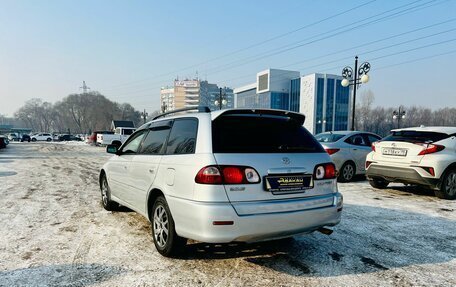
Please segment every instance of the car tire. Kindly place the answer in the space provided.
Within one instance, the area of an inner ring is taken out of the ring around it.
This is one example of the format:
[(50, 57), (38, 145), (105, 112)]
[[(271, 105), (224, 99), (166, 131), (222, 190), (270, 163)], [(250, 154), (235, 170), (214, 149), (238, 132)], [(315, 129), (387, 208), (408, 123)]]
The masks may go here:
[(438, 198), (452, 200), (456, 199), (456, 169), (454, 168), (446, 172), (443, 176), (438, 190), (435, 190), (435, 194)]
[(375, 179), (370, 179), (368, 180), (370, 185), (375, 188), (378, 189), (386, 189), (389, 184), (389, 182), (385, 180), (377, 178), (373, 178)]
[(51, 142), (52, 140), (52, 138), (47, 138), (46, 140), (47, 142)]
[(36, 142), (37, 141), (36, 138), (32, 138), (31, 140), (32, 142)]
[(105, 174), (103, 174), (100, 181), (101, 201), (104, 209), (108, 211), (115, 211), (119, 209), (119, 205), (118, 203), (111, 200), (111, 193), (107, 179)]
[(352, 181), (356, 174), (356, 167), (353, 162), (345, 162), (342, 166), (339, 173), (338, 177), (338, 181), (341, 182), (348, 182)]
[(167, 203), (165, 198), (163, 196), (159, 196), (154, 203), (152, 210), (151, 227), (152, 225), (152, 235), (155, 247), (160, 254), (166, 257), (174, 257), (178, 255), (182, 252), (185, 247), (187, 239), (181, 237), (176, 234), (175, 229), (175, 224)]

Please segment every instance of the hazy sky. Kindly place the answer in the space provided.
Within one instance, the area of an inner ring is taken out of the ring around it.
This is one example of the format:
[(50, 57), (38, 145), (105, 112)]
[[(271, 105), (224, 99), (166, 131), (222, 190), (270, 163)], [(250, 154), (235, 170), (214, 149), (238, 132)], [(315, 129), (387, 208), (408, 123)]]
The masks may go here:
[(235, 87), (255, 81), (256, 72), (269, 68), (284, 68), (299, 71), (303, 74), (322, 72), (339, 74), (344, 65), (354, 65), (354, 56), (358, 54), (361, 61), (368, 60), (372, 63), (371, 81), (359, 91), (369, 89), (375, 93), (375, 104), (384, 106), (417, 105), (435, 108), (456, 107), (455, 76), (456, 56), (456, 0), (362, 1), (264, 1), (227, 0), (223, 1), (40, 1), (0, 0), (0, 114), (11, 115), (28, 99), (35, 97), (54, 102), (71, 93), (78, 93), (84, 79), (91, 89), (119, 102), (129, 102), (138, 109), (155, 110), (159, 108), (159, 88), (171, 83), (177, 75), (181, 78), (198, 76), (217, 84)]

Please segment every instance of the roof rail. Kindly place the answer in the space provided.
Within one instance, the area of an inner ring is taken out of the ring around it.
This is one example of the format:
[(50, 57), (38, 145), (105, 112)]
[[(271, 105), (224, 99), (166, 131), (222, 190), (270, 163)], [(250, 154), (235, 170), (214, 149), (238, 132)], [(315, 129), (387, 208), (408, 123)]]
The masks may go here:
[(209, 107), (205, 106), (199, 106), (197, 107), (192, 107), (179, 109), (163, 113), (159, 115), (154, 117), (152, 120), (154, 120), (165, 116), (171, 114), (181, 112), (196, 110), (199, 112), (210, 113), (211, 111)]

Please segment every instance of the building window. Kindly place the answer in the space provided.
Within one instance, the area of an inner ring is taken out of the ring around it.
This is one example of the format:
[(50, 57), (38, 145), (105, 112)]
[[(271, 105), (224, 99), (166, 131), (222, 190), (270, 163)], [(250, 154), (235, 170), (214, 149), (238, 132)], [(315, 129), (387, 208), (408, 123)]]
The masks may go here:
[(287, 93), (282, 93), (272, 92), (271, 95), (270, 100), (271, 100), (270, 104), (270, 108), (274, 109), (289, 110), (289, 94)]
[(335, 80), (333, 79), (327, 79), (326, 96), (326, 105), (325, 118), (326, 122), (325, 127), (325, 131), (332, 131), (333, 129), (333, 125), (334, 105), (334, 86)]
[(316, 119), (316, 130), (315, 134), (321, 133), (322, 131), (322, 127), (324, 119), (323, 118), (323, 107), (324, 87), (324, 79), (322, 78), (318, 78), (317, 81), (317, 92)]
[(300, 104), (300, 88), (301, 80), (302, 79), (299, 78), (291, 80), (290, 95), (290, 110), (292, 111), (299, 112)]
[(341, 84), (341, 80), (337, 80), (336, 83), (335, 118), (334, 129), (335, 131), (344, 130), (348, 130), (349, 108), (349, 87), (343, 87)]
[(260, 75), (258, 79), (258, 90), (259, 92), (268, 90), (269, 86), (268, 79), (269, 74), (268, 73), (266, 74)]

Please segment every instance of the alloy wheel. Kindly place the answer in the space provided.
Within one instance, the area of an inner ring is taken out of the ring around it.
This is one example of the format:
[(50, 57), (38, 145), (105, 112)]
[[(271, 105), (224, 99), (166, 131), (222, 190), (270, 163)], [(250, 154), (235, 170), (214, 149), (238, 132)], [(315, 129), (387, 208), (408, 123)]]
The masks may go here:
[(354, 175), (354, 169), (352, 165), (350, 164), (346, 164), (342, 172), (345, 180), (348, 181), (352, 179)]
[(154, 227), (154, 236), (157, 243), (160, 247), (164, 247), (166, 245), (169, 235), (169, 225), (168, 216), (165, 209), (163, 205), (160, 205), (155, 209), (153, 221)]
[(105, 177), (102, 182), (102, 200), (104, 205), (107, 206), (108, 202), (108, 185)]
[(453, 196), (456, 194), (456, 172), (454, 171), (448, 175), (446, 182), (446, 186), (445, 187), (448, 194), (448, 195)]

